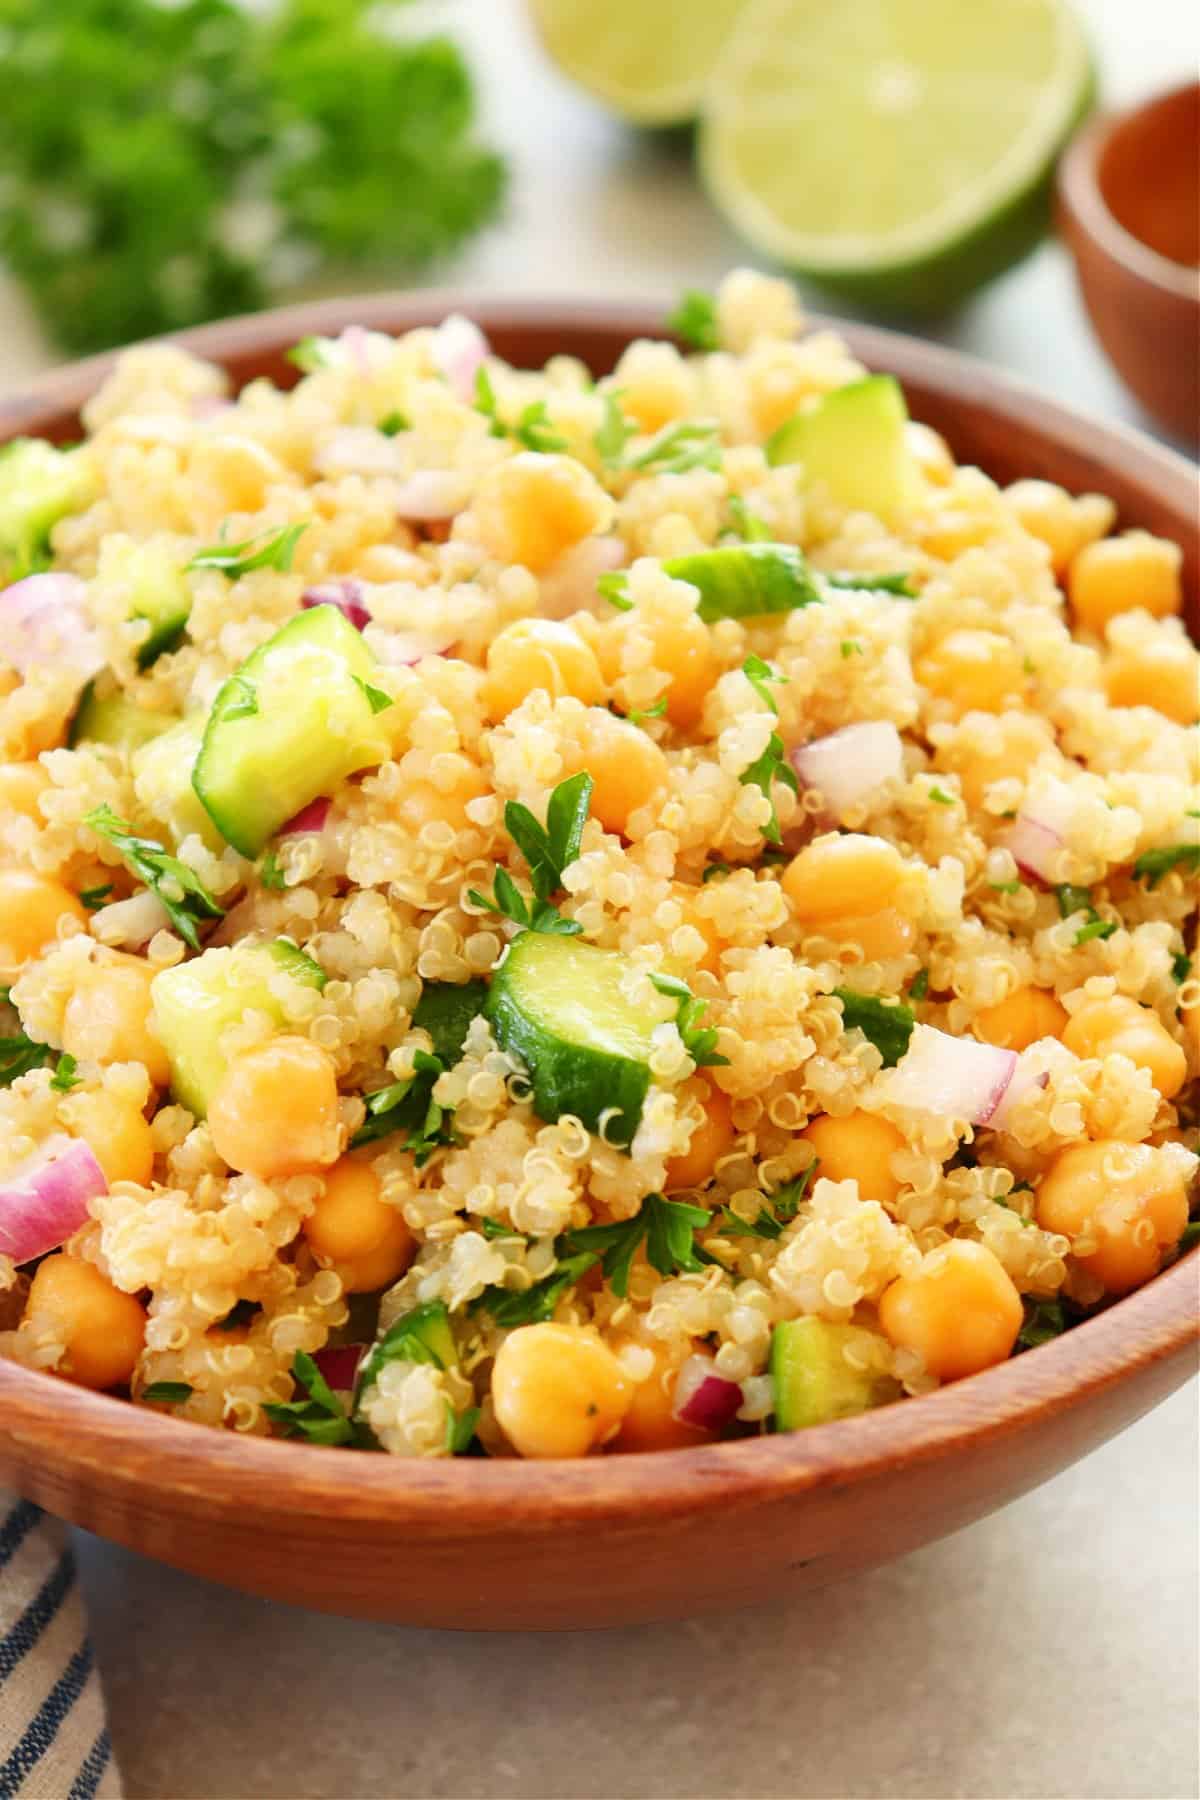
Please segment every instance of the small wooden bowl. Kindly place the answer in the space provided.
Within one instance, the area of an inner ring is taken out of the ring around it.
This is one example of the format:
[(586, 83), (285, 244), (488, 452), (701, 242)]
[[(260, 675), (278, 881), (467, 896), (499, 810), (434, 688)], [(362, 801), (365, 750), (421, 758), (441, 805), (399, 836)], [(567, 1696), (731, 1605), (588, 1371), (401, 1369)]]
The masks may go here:
[(1098, 118), (1072, 143), (1062, 161), (1058, 181), (1059, 221), (1072, 251), (1085, 304), (1104, 348), (1133, 393), (1164, 428), (1189, 443), (1200, 437), (1200, 223), (1200, 84), (1194, 83), (1161, 96), (1126, 114)]
[[(61, 1516), (167, 1563), (252, 1592), (329, 1611), (419, 1625), (481, 1629), (605, 1626), (732, 1608), (827, 1582), (914, 1548), (987, 1514), (1097, 1447), (1179, 1386), (1196, 1365), (1197, 1254), (1059, 1340), (937, 1394), (801, 1433), (664, 1453), (549, 1464), (481, 1460), (417, 1462), (238, 1437), (186, 1424), (0, 1360), (0, 1477)], [(1183, 542), (1193, 624), (1199, 587), (1192, 473), (1186, 462), (1132, 432), (1087, 421), (975, 362), (888, 332), (847, 325), (845, 334), (866, 364), (900, 376), (914, 412), (1003, 482), (1030, 475), (1113, 496), (1124, 526), (1141, 526)], [(628, 340), (660, 327), (652, 308), (411, 294), (334, 302), (203, 328), (182, 341), (226, 366), (239, 383), (263, 373), (285, 383), (296, 379), (282, 352), (306, 334), (335, 332), (351, 321), (398, 332), (462, 309), (478, 319), (501, 356), (530, 367), (564, 350), (607, 372)], [(101, 358), (48, 376), (23, 396), (0, 402), (0, 437), (32, 432), (66, 440), (78, 435), (78, 410), (111, 363)]]

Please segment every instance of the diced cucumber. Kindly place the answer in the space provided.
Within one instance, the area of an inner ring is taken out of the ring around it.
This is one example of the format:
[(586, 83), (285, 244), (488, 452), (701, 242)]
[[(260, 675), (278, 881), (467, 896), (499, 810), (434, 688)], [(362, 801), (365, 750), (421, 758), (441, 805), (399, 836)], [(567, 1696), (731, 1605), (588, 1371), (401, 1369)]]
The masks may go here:
[(791, 545), (755, 542), (721, 547), (665, 560), (661, 566), (669, 576), (693, 584), (700, 592), (698, 616), (707, 623), (724, 618), (745, 618), (786, 612), (820, 601), (822, 597), (809, 572), (803, 552)]
[(68, 746), (73, 748), (82, 743), (98, 743), (133, 752), (170, 730), (177, 722), (173, 715), (151, 711), (128, 700), (118, 691), (103, 693), (98, 691), (98, 680), (92, 680), (84, 689), (68, 733)]
[(449, 1070), (461, 1059), (466, 1034), (472, 1021), (484, 1008), (488, 994), (487, 984), (480, 979), (461, 985), (446, 983), (430, 983), (425, 986), (413, 1016), (413, 1025), (428, 1032), (432, 1041), (432, 1051)]
[(894, 518), (912, 504), (920, 485), (917, 469), (906, 439), (907, 409), (902, 389), (893, 376), (875, 375), (837, 388), (781, 426), (765, 444), (769, 464), (803, 463), (807, 482), (824, 482), (836, 503), (848, 509), (867, 511), (882, 519)]
[(446, 1306), (441, 1300), (421, 1304), (397, 1318), (370, 1348), (359, 1367), (355, 1388), (356, 1402), (376, 1380), (381, 1370), (390, 1362), (428, 1363), (445, 1370), (457, 1369), (459, 1360)]
[(184, 636), (192, 604), (191, 590), (177, 554), (168, 542), (154, 541), (139, 543), (124, 538), (109, 546), (101, 561), (101, 577), (105, 584), (121, 590), (127, 597), (127, 617), (145, 622), (148, 629), (137, 650), (138, 667), (145, 670), (161, 655), (177, 648)]
[(220, 690), (209, 717), (192, 780), (197, 794), (226, 841), (248, 858), (256, 856), (279, 827), (313, 799), (332, 793), (352, 772), (379, 764), (390, 754), (390, 737), (378, 714), (390, 702), (370, 685), (378, 666), (361, 633), (333, 605), (321, 605), (296, 615), (248, 658)]
[(628, 1000), (625, 989), (634, 971), (625, 956), (565, 937), (528, 931), (519, 934), (493, 977), (485, 1011), (503, 1049), (520, 1057), (529, 1069), (537, 1114), (550, 1122), (571, 1113), (597, 1131), (604, 1114), (604, 1135), (613, 1143), (627, 1147), (635, 1133), (649, 1085), (652, 1035), (657, 1026), (675, 1016), (676, 1001), (655, 992), (643, 1006)]
[(221, 848), (221, 838), (192, 786), (192, 775), (203, 737), (205, 722), (203, 714), (182, 721), (135, 752), (132, 761), (135, 793), (147, 813), (166, 827), (176, 845), (190, 835), (199, 835), (209, 849), (216, 851)]
[(776, 1324), (772, 1335), (770, 1369), (774, 1386), (776, 1430), (791, 1431), (862, 1413), (899, 1392), (896, 1384), (855, 1368), (846, 1359), (845, 1350), (857, 1340), (867, 1342), (868, 1334), (859, 1327), (826, 1321), (815, 1316)]
[(83, 508), (91, 498), (93, 484), (86, 462), (77, 451), (63, 451), (41, 439), (19, 438), (0, 450), (0, 586), (49, 565), (49, 535), (53, 526), (68, 513)]
[(151, 986), (154, 1025), (170, 1062), (172, 1094), (199, 1119), (205, 1117), (211, 1096), (227, 1071), (227, 1061), (220, 1044), (221, 1036), (249, 1010), (261, 1011), (281, 1025), (286, 1021), (283, 1009), (270, 984), (281, 973), (305, 986), (322, 989), (326, 978), (320, 966), (286, 938), (264, 944), (205, 950), (200, 956), (158, 973)]

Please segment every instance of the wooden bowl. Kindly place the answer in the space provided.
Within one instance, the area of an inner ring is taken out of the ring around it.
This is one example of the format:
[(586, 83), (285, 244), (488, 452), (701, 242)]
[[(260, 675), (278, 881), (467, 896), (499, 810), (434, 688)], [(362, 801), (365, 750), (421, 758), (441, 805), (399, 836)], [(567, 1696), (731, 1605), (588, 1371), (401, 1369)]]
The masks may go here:
[(1161, 425), (1185, 442), (1200, 438), (1200, 244), (1200, 84), (1191, 83), (1122, 115), (1097, 118), (1072, 144), (1061, 163), (1058, 182), (1059, 220), (1073, 254), (1085, 304), (1104, 348), (1134, 394)]
[[(483, 1628), (604, 1626), (731, 1608), (837, 1579), (968, 1524), (1084, 1456), (1174, 1390), (1196, 1365), (1197, 1254), (1059, 1340), (939, 1393), (809, 1431), (694, 1449), (553, 1464), (482, 1460), (417, 1462), (219, 1434), (0, 1360), (0, 1477), (62, 1517), (168, 1563), (248, 1591), (335, 1612), (429, 1626)], [(845, 326), (846, 337), (867, 364), (899, 375), (915, 412), (1003, 482), (1027, 474), (1114, 496), (1125, 526), (1139, 525), (1185, 543), (1193, 622), (1199, 585), (1192, 471), (1183, 460), (1129, 431), (1084, 420), (979, 364), (889, 332)], [(478, 318), (502, 356), (532, 367), (560, 349), (582, 356), (598, 373), (610, 369), (626, 342), (659, 326), (652, 309), (419, 294), (342, 301), (204, 328), (181, 341), (224, 364), (239, 382), (258, 375), (296, 379), (282, 351), (309, 332), (334, 332), (351, 321), (402, 331), (456, 307)], [(79, 407), (109, 366), (103, 358), (55, 373), (0, 407), (0, 437), (25, 431), (74, 438)]]

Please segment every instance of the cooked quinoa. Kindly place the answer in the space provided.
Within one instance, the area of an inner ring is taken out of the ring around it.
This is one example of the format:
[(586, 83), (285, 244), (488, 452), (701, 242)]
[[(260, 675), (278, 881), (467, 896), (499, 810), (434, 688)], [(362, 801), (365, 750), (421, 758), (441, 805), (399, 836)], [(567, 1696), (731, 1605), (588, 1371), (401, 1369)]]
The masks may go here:
[(411, 1454), (567, 1455), (651, 1449), (806, 1425), (935, 1388), (1025, 1351), (1152, 1277), (1190, 1242), (1200, 1139), (1200, 658), (1183, 631), (1178, 547), (1118, 525), (1111, 501), (1027, 480), (1003, 490), (922, 424), (827, 331), (808, 333), (787, 284), (736, 272), (707, 306), (715, 351), (638, 341), (601, 382), (566, 355), (534, 373), (507, 368), (462, 318), (396, 339), (357, 328), (298, 346), (290, 391), (259, 380), (232, 396), (222, 372), (171, 346), (131, 350), (85, 410), (86, 441), (65, 453), (21, 442), (0, 463), (0, 1338), (7, 1357), (203, 1424)]

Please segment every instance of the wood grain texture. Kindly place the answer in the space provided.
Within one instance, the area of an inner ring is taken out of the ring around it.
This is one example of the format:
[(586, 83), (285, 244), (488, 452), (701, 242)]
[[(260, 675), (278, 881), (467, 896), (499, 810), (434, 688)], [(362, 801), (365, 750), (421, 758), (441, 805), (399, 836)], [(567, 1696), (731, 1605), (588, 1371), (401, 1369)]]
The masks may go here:
[(1058, 181), (1059, 222), (1073, 254), (1082, 295), (1099, 339), (1130, 390), (1165, 428), (1192, 444), (1200, 437), (1200, 271), (1162, 253), (1170, 244), (1179, 255), (1191, 254), (1200, 220), (1197, 169), (1200, 158), (1200, 84), (1192, 83), (1123, 115), (1098, 118), (1074, 141), (1063, 160)]
[[(938, 1394), (802, 1433), (681, 1451), (553, 1464), (500, 1461), (414, 1462), (219, 1434), (0, 1361), (0, 1478), (75, 1523), (191, 1572), (266, 1596), (342, 1613), (421, 1625), (480, 1628), (605, 1626), (726, 1609), (831, 1581), (967, 1525), (1083, 1456), (1172, 1392), (1197, 1365), (1199, 1254), (1194, 1253), (1153, 1282), (1059, 1340)], [(843, 328), (863, 361), (901, 376), (914, 413), (945, 433), (960, 459), (978, 462), (1002, 481), (1033, 474), (1115, 497), (1124, 526), (1139, 525), (1184, 543), (1190, 621), (1200, 628), (1194, 469), (1133, 432), (1084, 420), (981, 365), (882, 330)], [(288, 384), (296, 378), (282, 351), (309, 332), (332, 332), (353, 321), (393, 331), (432, 321), (455, 306), (480, 320), (500, 354), (529, 367), (567, 349), (600, 373), (611, 368), (625, 343), (658, 327), (648, 309), (424, 294), (332, 302), (205, 328), (180, 340), (223, 363), (239, 382), (262, 373)], [(78, 432), (78, 409), (111, 363), (106, 357), (56, 373), (0, 407), (0, 437), (30, 431), (68, 440)]]

